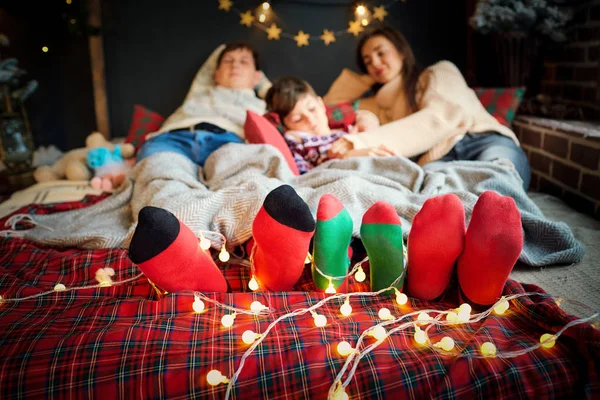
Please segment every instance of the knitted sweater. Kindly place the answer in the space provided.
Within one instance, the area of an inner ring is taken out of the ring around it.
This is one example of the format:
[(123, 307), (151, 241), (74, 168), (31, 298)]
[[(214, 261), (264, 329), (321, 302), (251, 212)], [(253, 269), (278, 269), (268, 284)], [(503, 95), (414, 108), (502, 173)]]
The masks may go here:
[[(199, 70), (182, 105), (166, 120), (158, 131), (148, 135), (149, 138), (165, 132), (178, 129), (188, 128), (201, 122), (211, 123), (244, 138), (243, 126), (246, 118), (246, 111), (251, 110), (261, 115), (265, 112), (266, 106), (264, 101), (258, 97), (253, 89), (236, 90), (216, 85), (213, 78), (216, 67), (218, 57), (225, 46), (220, 44), (212, 53)], [(256, 89), (261, 97), (265, 94), (271, 84), (263, 73), (262, 78)]]
[[(480, 133), (493, 131), (511, 138), (519, 145), (518, 139), (511, 130), (497, 121), (492, 115), (487, 112), (472, 89), (467, 84), (457, 67), (449, 61), (441, 61), (424, 70), (419, 78), (417, 94), (418, 111), (412, 112), (402, 88), (402, 80), (400, 76), (385, 84), (373, 98), (361, 99), (359, 108), (370, 110), (376, 114), (383, 125), (379, 128), (368, 132), (343, 136), (343, 140), (351, 142), (356, 149), (378, 146), (384, 144), (399, 155), (410, 157), (421, 155), (418, 161), (420, 165), (439, 159), (449, 152), (458, 141), (467, 133)], [(324, 97), (325, 103), (330, 104), (354, 100), (370, 89), (374, 82), (368, 75), (359, 75), (345, 68)]]

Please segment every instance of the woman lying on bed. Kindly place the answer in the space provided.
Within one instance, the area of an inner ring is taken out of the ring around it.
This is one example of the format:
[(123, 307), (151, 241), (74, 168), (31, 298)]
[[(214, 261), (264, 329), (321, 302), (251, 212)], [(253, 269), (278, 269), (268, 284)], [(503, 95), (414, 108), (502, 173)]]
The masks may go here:
[(402, 34), (393, 28), (386, 26), (369, 30), (362, 35), (357, 48), (357, 62), (360, 70), (368, 75), (359, 75), (345, 68), (324, 97), (325, 103), (330, 104), (358, 99), (369, 91), (374, 92), (373, 96), (361, 99), (360, 108), (371, 111), (379, 117), (382, 126), (375, 130), (343, 136), (331, 146), (330, 157), (342, 158), (344, 154), (354, 149), (370, 148), (385, 145), (395, 153), (407, 157), (418, 156), (418, 164), (423, 165), (432, 161), (476, 160), (487, 161), (502, 158), (510, 160), (523, 180), (523, 186), (526, 190), (530, 181), (530, 170), (527, 158), (514, 133), (486, 111), (473, 91), (469, 88), (457, 67), (449, 61), (441, 61), (423, 70), (417, 64), (412, 49)]

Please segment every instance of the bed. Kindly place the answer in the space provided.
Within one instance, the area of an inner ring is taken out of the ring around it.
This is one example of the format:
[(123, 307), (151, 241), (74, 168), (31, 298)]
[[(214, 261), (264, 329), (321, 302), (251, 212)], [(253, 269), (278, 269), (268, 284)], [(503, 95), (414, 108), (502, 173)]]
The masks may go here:
[[(208, 160), (203, 175), (177, 158), (169, 157), (170, 170), (146, 168), (135, 167), (132, 183), (113, 194), (85, 193), (81, 200), (46, 204), (32, 203), (10, 211), (0, 222), (24, 234), (0, 238), (0, 356), (0, 398), (24, 398), (290, 398), (345, 398), (340, 386), (350, 399), (395, 398), (597, 398), (600, 393), (600, 334), (594, 313), (598, 310), (599, 222), (574, 212), (554, 197), (533, 193), (528, 196), (546, 216), (524, 213), (526, 219), (567, 220), (575, 238), (586, 246), (585, 258), (576, 264), (545, 268), (528, 265), (517, 266), (504, 290), (504, 296), (515, 296), (504, 315), (489, 314), (470, 324), (432, 324), (426, 332), (431, 343), (438, 343), (445, 335), (453, 338), (455, 347), (449, 352), (415, 342), (415, 318), (425, 309), (434, 317), (458, 306), (455, 290), (439, 302), (425, 302), (412, 299), (400, 306), (392, 292), (370, 295), (368, 282), (350, 281), (352, 297), (315, 292), (308, 267), (292, 292), (251, 292), (248, 288), (250, 270), (240, 246), (251, 233), (237, 221), (222, 218), (237, 212), (221, 203), (205, 222), (196, 207), (214, 196), (233, 196), (245, 207), (239, 213), (252, 215), (254, 204), (245, 203), (254, 190), (263, 194), (283, 180), (295, 182), (313, 209), (320, 189), (342, 192), (331, 177), (359, 170), (361, 191), (344, 199), (355, 212), (370, 201), (369, 192), (385, 197), (387, 189), (401, 190), (393, 179), (378, 172), (393, 168), (391, 161), (334, 161), (324, 166), (323, 176), (293, 177), (276, 151), (268, 146), (249, 146), (246, 162), (237, 145), (227, 145)], [(104, 245), (127, 241), (131, 228), (116, 230), (113, 224), (135, 215), (136, 198), (169, 207), (192, 228), (219, 230), (230, 239), (231, 262), (219, 264), (231, 287), (232, 293), (159, 293), (128, 259), (126, 246)], [(438, 170), (419, 175), (421, 191), (459, 182), (465, 205), (472, 201), (468, 191), (485, 190), (480, 182), (498, 182), (496, 173), (512, 176), (504, 167), (488, 164), (490, 179), (471, 180), (459, 162), (451, 174), (440, 175)], [(563, 332), (552, 348), (539, 347), (541, 334), (558, 332), (570, 323), (575, 324)], [(377, 324), (386, 323), (387, 337), (378, 339), (364, 334)], [(342, 356), (337, 347), (344, 340), (364, 355)], [(101, 286), (96, 278), (98, 270), (113, 271), (111, 286)], [(495, 357), (482, 357), (481, 345), (492, 341), (498, 352)], [(229, 329), (222, 325), (222, 316), (233, 313), (230, 306), (240, 309)], [(270, 310), (245, 315), (253, 301), (259, 301)], [(242, 342), (246, 330), (264, 334), (252, 344)], [(398, 319), (386, 322), (380, 318), (379, 310), (385, 307)], [(326, 317), (326, 326), (317, 327), (310, 309)], [(73, 233), (86, 233), (86, 238), (76, 243), (59, 221)], [(352, 307), (352, 314), (344, 317), (339, 310), (346, 299)], [(405, 224), (412, 208), (398, 203)], [(28, 214), (38, 226), (34, 226), (13, 216)], [(211, 374), (225, 381), (215, 386), (208, 383), (210, 370)], [(235, 153), (238, 157), (235, 165), (219, 163)], [(193, 311), (198, 298), (204, 303), (202, 312)], [(357, 185), (356, 178), (341, 178), (349, 186)], [(527, 353), (514, 357), (503, 356), (514, 351)], [(413, 164), (402, 164), (402, 171), (409, 171)], [(556, 229), (563, 226), (549, 223), (545, 227)], [(354, 262), (364, 255), (356, 253)]]

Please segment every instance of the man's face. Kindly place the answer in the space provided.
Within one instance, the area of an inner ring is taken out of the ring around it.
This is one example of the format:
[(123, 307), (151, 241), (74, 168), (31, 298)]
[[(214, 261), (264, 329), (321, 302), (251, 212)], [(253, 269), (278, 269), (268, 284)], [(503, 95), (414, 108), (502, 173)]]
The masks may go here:
[(223, 55), (221, 62), (214, 74), (214, 79), (217, 85), (236, 90), (247, 89), (252, 89), (257, 85), (260, 79), (260, 73), (256, 70), (252, 52), (247, 49), (238, 49), (230, 51)]

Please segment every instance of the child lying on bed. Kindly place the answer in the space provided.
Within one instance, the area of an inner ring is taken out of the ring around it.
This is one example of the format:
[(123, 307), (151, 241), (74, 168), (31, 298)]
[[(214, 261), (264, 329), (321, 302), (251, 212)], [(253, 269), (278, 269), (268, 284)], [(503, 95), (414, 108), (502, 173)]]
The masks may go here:
[[(424, 300), (435, 300), (449, 290), (451, 278), (456, 270), (459, 297), (475, 306), (488, 306), (496, 302), (522, 250), (523, 236), (520, 213), (513, 198), (487, 190), (480, 196), (473, 209), (468, 228), (465, 222), (465, 212), (461, 200), (453, 193), (428, 198), (413, 219), (408, 239), (408, 261), (406, 281), (399, 279), (395, 287), (413, 297)], [(315, 289), (323, 291), (331, 283), (341, 292), (347, 292), (346, 276), (350, 263), (347, 250), (352, 236), (353, 221), (343, 204), (334, 195), (326, 194), (320, 198), (315, 221), (309, 207), (290, 185), (282, 185), (268, 193), (252, 224), (254, 273), (262, 290), (291, 291), (305, 269), (305, 259), (312, 240), (315, 264), (329, 276), (342, 278), (329, 281), (312, 269)], [(208, 252), (200, 248), (198, 239), (191, 229), (166, 210), (154, 207), (144, 207), (139, 214), (138, 223), (130, 244), (129, 257), (155, 285), (169, 292), (189, 290), (208, 292), (226, 292), (230, 286)], [(391, 204), (379, 200), (363, 214), (360, 232), (370, 263), (372, 292), (392, 286), (404, 270), (402, 229), (400, 218)]]
[[(306, 81), (293, 77), (285, 77), (277, 80), (266, 94), (267, 111), (277, 113), (286, 130), (284, 137), (293, 155), (300, 173), (304, 173), (316, 166), (330, 159), (328, 153), (332, 143), (349, 132), (331, 130), (328, 123), (325, 105), (321, 97), (317, 96), (314, 90)], [(357, 113), (356, 121), (351, 133), (368, 131), (379, 127), (379, 120), (372, 112), (360, 109)], [(382, 145), (376, 148), (369, 148), (351, 151), (345, 154), (344, 158), (363, 156), (391, 156), (395, 154)]]
[(248, 109), (260, 114), (265, 112), (265, 104), (255, 91), (263, 95), (271, 84), (260, 70), (257, 52), (248, 44), (243, 42), (233, 42), (216, 49), (197, 73), (184, 102), (164, 123), (159, 131), (149, 134), (149, 139), (141, 147), (137, 156), (137, 162), (155, 153), (168, 151), (177, 153), (189, 158), (201, 167), (210, 154), (226, 143), (244, 143), (244, 134), (243, 127)]

